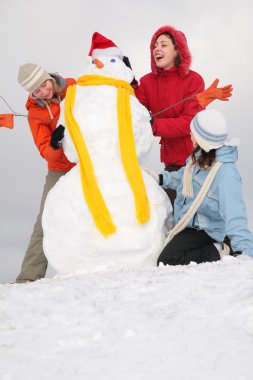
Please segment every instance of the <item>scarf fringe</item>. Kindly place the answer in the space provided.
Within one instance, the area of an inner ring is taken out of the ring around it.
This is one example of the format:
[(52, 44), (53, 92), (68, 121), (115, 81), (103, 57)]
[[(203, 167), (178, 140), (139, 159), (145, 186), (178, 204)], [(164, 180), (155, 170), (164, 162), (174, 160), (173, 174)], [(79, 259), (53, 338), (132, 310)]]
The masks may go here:
[(192, 180), (192, 176), (195, 166), (195, 164), (191, 163), (186, 165), (183, 177), (183, 193), (184, 197), (193, 197), (193, 189)]
[(136, 208), (136, 214), (137, 220), (138, 220), (140, 224), (145, 224), (149, 219), (150, 221), (150, 211), (148, 199), (144, 199), (146, 200), (139, 201)]

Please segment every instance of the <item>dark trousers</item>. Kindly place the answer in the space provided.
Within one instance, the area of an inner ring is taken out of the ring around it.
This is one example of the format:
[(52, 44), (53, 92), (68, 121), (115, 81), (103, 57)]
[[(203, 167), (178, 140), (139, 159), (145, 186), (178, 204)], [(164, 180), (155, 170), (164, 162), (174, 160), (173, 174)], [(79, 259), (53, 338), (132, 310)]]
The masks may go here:
[(175, 236), (164, 248), (160, 255), (158, 259), (157, 264), (162, 263), (166, 265), (187, 265), (192, 261), (198, 263), (217, 261), (221, 259), (218, 251), (213, 244), (214, 240), (203, 230), (197, 230), (189, 228), (186, 228)]
[[(177, 194), (175, 190), (173, 189), (165, 189), (165, 191), (169, 197), (173, 208), (174, 210), (174, 202)], [(165, 171), (171, 172), (176, 171), (177, 171), (183, 166), (177, 165), (170, 165), (165, 167)]]

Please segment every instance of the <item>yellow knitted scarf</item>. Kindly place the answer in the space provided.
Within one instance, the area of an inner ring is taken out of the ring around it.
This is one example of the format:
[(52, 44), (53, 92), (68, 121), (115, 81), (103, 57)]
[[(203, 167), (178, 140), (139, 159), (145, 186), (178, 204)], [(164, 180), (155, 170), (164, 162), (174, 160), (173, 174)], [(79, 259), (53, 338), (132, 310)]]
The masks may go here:
[[(118, 129), (119, 141), (123, 165), (131, 188), (133, 192), (135, 200), (137, 220), (141, 223), (146, 223), (150, 218), (150, 208), (145, 186), (137, 157), (132, 126), (132, 121), (130, 103), (130, 94), (135, 95), (132, 88), (126, 81), (95, 75), (85, 75), (77, 79), (77, 84), (81, 86), (108, 85), (117, 87), (117, 101)], [(83, 137), (78, 124), (73, 114), (76, 90), (76, 85), (68, 86), (65, 102), (65, 122), (76, 149), (78, 156), (80, 167), (81, 179), (84, 196), (96, 226), (105, 237), (116, 232), (116, 227), (113, 222), (103, 197), (99, 188), (97, 182), (92, 162)]]

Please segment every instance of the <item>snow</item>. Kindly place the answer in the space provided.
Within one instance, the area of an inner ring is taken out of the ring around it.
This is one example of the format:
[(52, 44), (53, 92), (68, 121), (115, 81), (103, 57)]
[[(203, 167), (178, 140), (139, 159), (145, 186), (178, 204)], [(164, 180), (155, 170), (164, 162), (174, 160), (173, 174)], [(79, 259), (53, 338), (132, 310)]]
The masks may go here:
[(236, 258), (226, 257), (221, 262), (174, 267), (118, 268), (113, 271), (107, 268), (101, 271), (56, 276), (52, 279), (45, 279), (32, 283), (0, 286), (0, 380), (54, 379), (67, 380), (75, 379), (98, 380), (149, 380), (153, 379), (166, 380), (250, 380), (253, 375), (253, 363), (252, 359), (253, 345), (253, 268), (251, 259), (245, 256)]

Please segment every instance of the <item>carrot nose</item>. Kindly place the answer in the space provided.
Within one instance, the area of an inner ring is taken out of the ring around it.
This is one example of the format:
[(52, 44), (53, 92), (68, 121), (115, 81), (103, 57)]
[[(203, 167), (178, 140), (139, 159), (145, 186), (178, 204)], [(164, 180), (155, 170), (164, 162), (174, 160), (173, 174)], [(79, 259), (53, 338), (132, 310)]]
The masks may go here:
[(96, 58), (97, 59), (93, 59), (95, 60), (93, 61), (96, 66), (96, 67), (100, 69), (104, 67), (103, 61), (102, 63), (100, 60)]

